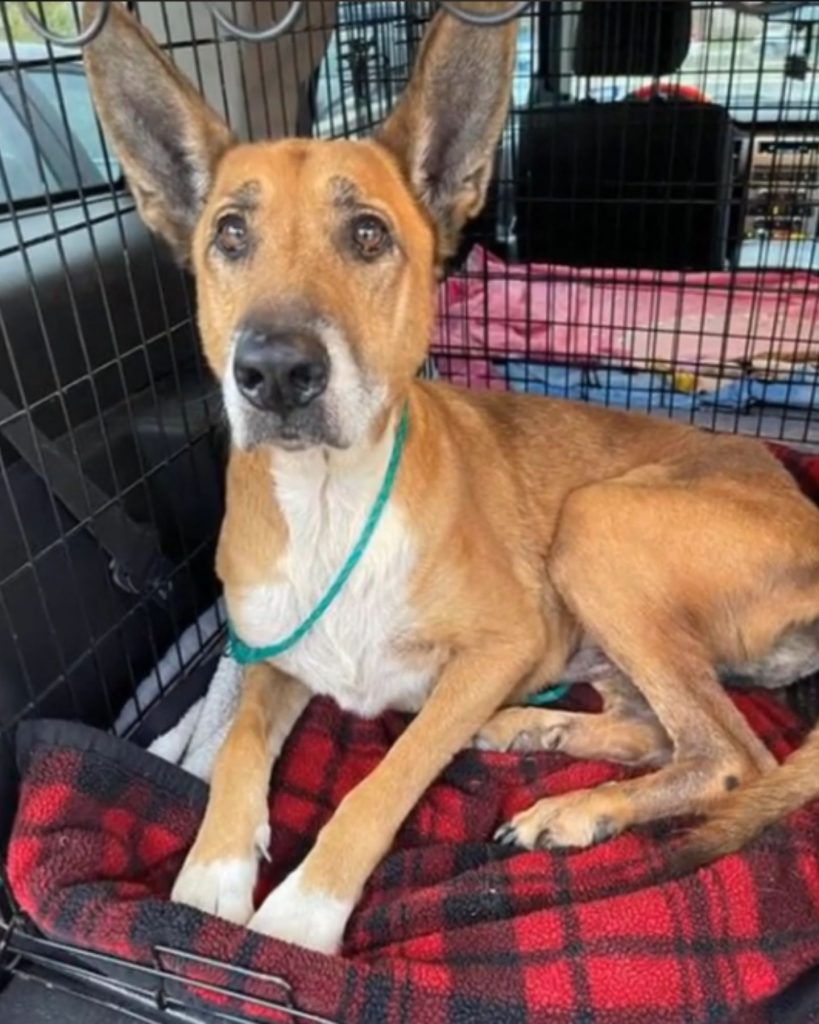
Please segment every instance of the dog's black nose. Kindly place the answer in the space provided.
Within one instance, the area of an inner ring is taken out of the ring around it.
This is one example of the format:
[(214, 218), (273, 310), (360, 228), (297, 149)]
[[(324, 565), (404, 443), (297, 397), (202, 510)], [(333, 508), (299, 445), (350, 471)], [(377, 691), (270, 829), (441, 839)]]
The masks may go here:
[(329, 358), (325, 347), (317, 336), (309, 332), (276, 333), (249, 326), (240, 332), (235, 349), (233, 371), (240, 392), (251, 404), (262, 410), (284, 414), (295, 409), (306, 407), (326, 390), (329, 374)]

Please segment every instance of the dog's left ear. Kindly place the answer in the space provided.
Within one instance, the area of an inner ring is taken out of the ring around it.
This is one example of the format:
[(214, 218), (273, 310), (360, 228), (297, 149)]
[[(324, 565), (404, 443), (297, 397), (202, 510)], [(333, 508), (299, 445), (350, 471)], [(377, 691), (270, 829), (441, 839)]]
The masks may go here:
[[(439, 259), (443, 260), (455, 251), (460, 230), (482, 210), (493, 168), (495, 152), (509, 108), (515, 59), (517, 21), (496, 27), (468, 25), (442, 10), (433, 20), (425, 36), (409, 85), (397, 106), (375, 137), (397, 157), (416, 195), (425, 204), (436, 223), (439, 236)], [(470, 2), (459, 6), (478, 15), (508, 10), (510, 3)]]
[[(106, 26), (84, 50), (84, 65), (97, 112), (127, 178), (141, 216), (145, 223), (167, 241), (181, 264), (189, 264), (192, 235), (209, 192), (218, 162), (235, 141), (227, 125), (207, 105), (185, 76), (171, 62), (152, 37), (117, 1), (112, 4)], [(82, 13), (86, 27), (99, 15), (100, 4), (86, 2)]]

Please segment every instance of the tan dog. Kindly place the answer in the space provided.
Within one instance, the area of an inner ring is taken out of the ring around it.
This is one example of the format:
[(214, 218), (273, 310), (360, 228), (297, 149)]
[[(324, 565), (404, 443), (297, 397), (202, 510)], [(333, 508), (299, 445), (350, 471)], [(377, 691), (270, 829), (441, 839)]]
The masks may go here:
[[(737, 438), (707, 436), (683, 426), (566, 402), (471, 393), (414, 379), (431, 338), (436, 281), (464, 223), (481, 209), (510, 95), (516, 28), (471, 28), (441, 13), (428, 32), (409, 90), (373, 142), (288, 141), (241, 146), (130, 17), (116, 4), (108, 27), (87, 50), (87, 67), (99, 112), (147, 223), (164, 237), (196, 274), (201, 333), (207, 358), (221, 381), (233, 438), (218, 564), (232, 623), (243, 642), (264, 647), (283, 638), (309, 615), (348, 556), (384, 480), (404, 408), (409, 430), (394, 489), (368, 548), (329, 612), (278, 659), (247, 669), (240, 707), (215, 769), (206, 817), (174, 889), (174, 898), (303, 946), (335, 952), (363, 886), (426, 787), (474, 736), (500, 749), (534, 742), (580, 756), (659, 766), (658, 771), (623, 783), (543, 800), (502, 829), (499, 838), (526, 846), (581, 847), (661, 817), (707, 811), (731, 789), (769, 769), (773, 761), (722, 690), (723, 675), (783, 684), (819, 665), (819, 515), (762, 445)], [(330, 694), (346, 709), (369, 717), (391, 708), (420, 712), (377, 769), (343, 801), (302, 864), (253, 915), (251, 888), (269, 835), (266, 798), (272, 763), (312, 694)], [(598, 645), (610, 660), (601, 716), (504, 706), (564, 675), (574, 654), (594, 662)]]

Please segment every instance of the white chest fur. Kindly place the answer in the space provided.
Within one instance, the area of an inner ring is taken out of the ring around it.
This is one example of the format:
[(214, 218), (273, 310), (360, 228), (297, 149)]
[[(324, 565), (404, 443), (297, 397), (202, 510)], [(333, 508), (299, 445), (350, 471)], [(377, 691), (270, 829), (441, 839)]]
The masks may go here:
[[(365, 716), (375, 716), (387, 709), (418, 711), (441, 664), (433, 653), (423, 657), (403, 649), (417, 624), (409, 600), (409, 585), (416, 558), (415, 543), (393, 501), (385, 509), (366, 551), (328, 611), (295, 646), (275, 660), (278, 665), (318, 694), (332, 696), (344, 709)], [(242, 639), (253, 646), (268, 646), (288, 636), (313, 611), (355, 546), (380, 487), (390, 453), (385, 445), (363, 462), (329, 466), (322, 452), (275, 456), (271, 490), (285, 518), (289, 534), (287, 550), (274, 569), (270, 584), (230, 594), (230, 614)]]

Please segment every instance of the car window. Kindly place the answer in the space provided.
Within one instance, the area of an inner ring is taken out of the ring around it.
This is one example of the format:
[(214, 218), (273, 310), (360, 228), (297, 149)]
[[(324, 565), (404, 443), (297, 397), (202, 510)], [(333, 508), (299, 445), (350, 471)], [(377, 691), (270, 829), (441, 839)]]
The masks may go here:
[[(338, 5), (337, 28), (333, 33), (317, 79), (314, 100), (314, 134), (318, 137), (335, 137), (368, 134), (387, 114), (404, 88), (427, 22), (435, 12), (436, 5), (425, 0), (414, 3), (343, 0)], [(524, 108), (528, 104), (534, 66), (534, 16), (530, 13), (519, 18), (519, 25), (513, 99), (515, 106)]]
[[(50, 48), (23, 20), (18, 4), (0, 3), (0, 144), (7, 166), (8, 187), (0, 190), (0, 204), (37, 201), (47, 193), (62, 197), (83, 190), (105, 187), (121, 178), (121, 169), (114, 159), (108, 164), (78, 49)], [(29, 9), (53, 31), (63, 36), (74, 36), (77, 31), (76, 13), (80, 5), (68, 2), (28, 2)], [(47, 166), (44, 180), (35, 156), (36, 151), (42, 153)]]
[[(26, 77), (36, 88), (48, 105), (49, 120), (64, 130), (59, 134), (64, 135), (66, 124), (75, 143), (79, 142), (100, 175), (96, 181), (83, 181), (83, 185), (92, 185), (107, 181), (109, 174), (105, 151), (93, 107), (87, 82), (80, 66), (66, 65), (58, 68), (56, 74), (49, 68), (26, 71)], [(114, 165), (111, 170), (114, 178), (118, 178), (120, 173), (113, 157), (108, 157)]]
[[(42, 191), (43, 187), (32, 141), (30, 137), (18, 120), (4, 96), (0, 93), (0, 161), (2, 165), (0, 172), (0, 206), (8, 204), (10, 199), (21, 200)], [(56, 191), (60, 184), (49, 167), (44, 166), (45, 186), (49, 191)]]

